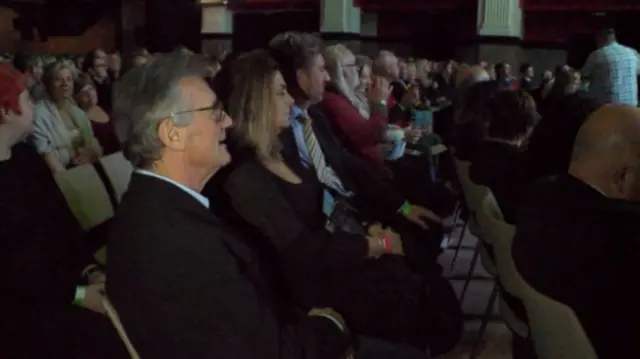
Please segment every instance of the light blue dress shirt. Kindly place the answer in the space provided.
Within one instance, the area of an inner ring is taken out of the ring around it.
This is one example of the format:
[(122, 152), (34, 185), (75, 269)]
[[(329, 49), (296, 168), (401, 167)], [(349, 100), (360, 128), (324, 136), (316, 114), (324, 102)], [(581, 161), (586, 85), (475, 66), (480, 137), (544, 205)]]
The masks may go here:
[(193, 197), (204, 206), (209, 209), (210, 204), (208, 199), (200, 193), (190, 188), (171, 179), (153, 172), (146, 170), (141, 169), (137, 169), (135, 172), (140, 174), (149, 176), (157, 178), (172, 184), (176, 186)]
[(306, 114), (306, 111), (295, 105), (293, 105), (290, 110), (290, 114), (289, 119), (292, 130), (299, 155), (301, 159), (302, 163), (305, 167), (310, 167), (311, 161), (307, 147), (304, 139), (303, 124), (298, 120), (298, 116)]

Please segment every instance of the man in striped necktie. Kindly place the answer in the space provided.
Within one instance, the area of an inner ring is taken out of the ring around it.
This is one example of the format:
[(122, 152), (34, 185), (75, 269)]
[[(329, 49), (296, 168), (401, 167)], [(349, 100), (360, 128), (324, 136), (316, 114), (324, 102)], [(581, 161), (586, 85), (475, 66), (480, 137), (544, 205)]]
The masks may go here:
[(324, 118), (310, 118), (308, 111), (309, 107), (321, 101), (329, 77), (325, 68), (321, 42), (315, 35), (299, 33), (285, 33), (274, 37), (269, 46), (269, 52), (279, 65), (289, 91), (294, 98), (295, 103), (291, 110), (291, 127), (298, 155), (303, 165), (315, 169), (319, 180), (329, 189), (347, 198), (358, 197), (365, 200), (356, 200), (360, 203), (366, 202), (369, 211), (374, 208), (379, 220), (387, 219), (399, 214), (423, 228), (428, 228), (428, 222), (441, 222), (440, 218), (428, 209), (410, 204), (384, 179), (365, 165), (361, 160), (348, 153), (334, 137)]

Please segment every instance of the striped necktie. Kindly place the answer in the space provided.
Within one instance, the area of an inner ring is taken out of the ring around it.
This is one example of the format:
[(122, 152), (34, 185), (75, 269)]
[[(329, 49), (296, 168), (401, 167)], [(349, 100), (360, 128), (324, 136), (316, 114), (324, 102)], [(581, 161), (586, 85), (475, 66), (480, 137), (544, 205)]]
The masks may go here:
[(349, 197), (353, 196), (353, 193), (345, 189), (341, 181), (330, 166), (326, 163), (324, 154), (316, 137), (312, 125), (312, 119), (305, 114), (301, 114), (298, 118), (303, 123), (303, 133), (304, 139), (309, 155), (310, 160), (317, 174), (318, 179), (326, 186), (333, 189), (345, 197)]

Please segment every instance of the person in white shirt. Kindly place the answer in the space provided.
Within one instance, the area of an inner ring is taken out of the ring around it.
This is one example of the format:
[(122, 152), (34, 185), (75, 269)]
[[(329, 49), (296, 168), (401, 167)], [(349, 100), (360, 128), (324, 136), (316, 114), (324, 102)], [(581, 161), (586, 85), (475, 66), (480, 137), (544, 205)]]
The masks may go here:
[(581, 71), (582, 77), (587, 79), (590, 83), (589, 88), (589, 92), (600, 100), (608, 103), (625, 104), (636, 106), (638, 105), (638, 94), (637, 79), (640, 69), (640, 59), (636, 51), (618, 43), (613, 29), (607, 29), (599, 32), (596, 38), (598, 49), (591, 53)]

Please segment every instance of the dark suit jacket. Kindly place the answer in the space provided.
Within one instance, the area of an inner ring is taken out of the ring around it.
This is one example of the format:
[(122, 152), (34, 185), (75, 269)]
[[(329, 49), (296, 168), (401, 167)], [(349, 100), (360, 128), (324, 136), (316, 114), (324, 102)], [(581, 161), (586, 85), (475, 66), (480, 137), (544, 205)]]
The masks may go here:
[(250, 242), (237, 236), (227, 228), (206, 208), (193, 197), (176, 186), (163, 180), (135, 173), (113, 221), (108, 251), (109, 261), (107, 291), (133, 343), (143, 358), (323, 358), (341, 358), (349, 344), (345, 336), (332, 321), (322, 317), (309, 318), (297, 315), (283, 305), (260, 265), (259, 254), (254, 251)]
[(590, 186), (571, 176), (561, 175), (541, 180), (534, 184), (522, 204), (517, 220), (517, 230), (512, 250), (516, 267), (525, 280), (541, 293), (567, 305), (575, 311), (600, 358), (624, 358), (637, 351), (638, 329), (640, 292), (637, 287), (637, 275), (640, 258), (640, 237), (638, 230), (640, 219), (640, 203), (608, 199)]
[[(35, 307), (67, 307), (73, 301), (76, 284), (80, 282), (81, 270), (93, 262), (92, 254), (85, 248), (83, 240), (84, 233), (69, 208), (48, 167), (40, 155), (29, 145), (22, 143), (12, 147), (12, 157), (8, 160), (0, 162), (0, 298), (1, 307), (0, 312), (20, 320), (21, 310), (31, 310)], [(4, 321), (11, 323), (3, 314)]]
[(540, 106), (541, 120), (536, 127), (531, 136), (527, 147), (528, 177), (533, 180), (549, 175), (563, 173), (567, 171), (575, 138), (581, 126), (589, 115), (600, 107), (601, 103), (583, 91), (566, 95), (559, 98), (549, 98), (544, 100)]
[[(403, 196), (393, 188), (392, 184), (387, 178), (388, 174), (369, 165), (349, 152), (338, 140), (334, 135), (322, 109), (318, 105), (309, 109), (309, 114), (313, 120), (313, 127), (316, 137), (325, 156), (326, 163), (332, 168), (345, 187), (353, 191), (355, 195), (353, 202), (360, 211), (382, 221), (394, 218), (405, 200)], [(290, 128), (283, 131), (279, 137), (283, 147), (281, 153), (286, 164), (295, 170), (302, 166), (298, 150), (292, 130)]]

